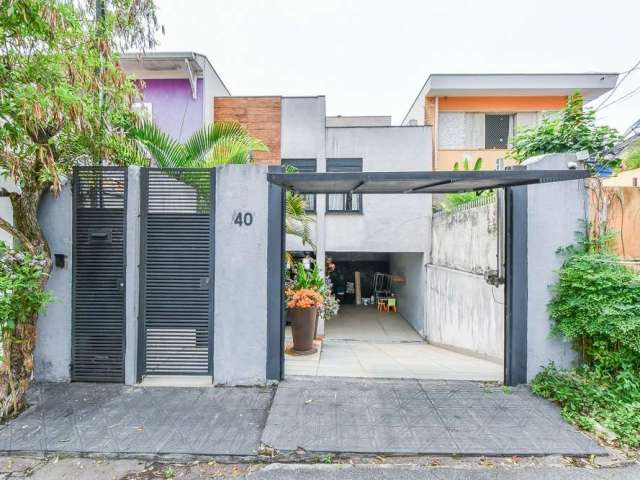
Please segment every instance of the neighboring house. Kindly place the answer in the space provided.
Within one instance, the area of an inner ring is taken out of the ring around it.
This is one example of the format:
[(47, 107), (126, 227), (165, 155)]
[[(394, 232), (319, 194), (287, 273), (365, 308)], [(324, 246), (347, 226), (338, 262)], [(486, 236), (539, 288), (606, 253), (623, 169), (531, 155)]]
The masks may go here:
[(120, 64), (125, 72), (141, 82), (142, 98), (135, 106), (142, 115), (152, 120), (167, 133), (177, 140), (184, 141), (195, 131), (213, 121), (213, 98), (221, 96), (228, 96), (230, 93), (205, 55), (192, 52), (153, 52), (151, 53), (128, 53), (121, 57)]
[(603, 179), (603, 185), (607, 187), (640, 187), (640, 168), (636, 168), (638, 169), (629, 170), (621, 172), (614, 176), (607, 177)]
[[(228, 97), (215, 99), (215, 121), (237, 120), (245, 126), (251, 134), (263, 140), (271, 151), (255, 153), (255, 162), (272, 165), (292, 164), (302, 172), (404, 171), (423, 171), (431, 169), (431, 126), (391, 126), (390, 117), (326, 117), (325, 97)], [(424, 330), (424, 305), (423, 300), (424, 266), (430, 246), (428, 234), (431, 218), (431, 200), (429, 196), (415, 195), (366, 195), (346, 192), (341, 194), (307, 196), (307, 208), (314, 218), (313, 235), (318, 262), (323, 267), (325, 258), (330, 257), (336, 264), (335, 287), (342, 301), (350, 304), (354, 299), (346, 282), (352, 282), (355, 270), (361, 273), (364, 297), (370, 293), (371, 277), (376, 271), (400, 273), (409, 278), (406, 283), (417, 291), (412, 301), (399, 301), (401, 313), (419, 331)], [(311, 245), (302, 245), (298, 238), (288, 237), (287, 250), (301, 253), (312, 251)]]
[(483, 159), (483, 169), (495, 170), (497, 159), (504, 157), (509, 147), (509, 139), (516, 133), (518, 128), (535, 125), (547, 115), (552, 115), (565, 106), (567, 97), (576, 91), (580, 91), (588, 102), (611, 90), (617, 82), (618, 73), (584, 73), (580, 74), (434, 74), (430, 75), (403, 119), (402, 125), (432, 125), (433, 159), (433, 170), (451, 170), (455, 163), (468, 158), (471, 164), (479, 157)]

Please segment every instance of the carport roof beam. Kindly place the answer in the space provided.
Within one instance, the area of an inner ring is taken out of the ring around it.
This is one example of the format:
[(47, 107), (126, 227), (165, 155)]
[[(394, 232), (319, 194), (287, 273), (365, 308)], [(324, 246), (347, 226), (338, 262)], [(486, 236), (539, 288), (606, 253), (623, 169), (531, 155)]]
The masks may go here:
[(271, 183), (291, 188), (301, 193), (338, 193), (351, 192), (379, 194), (422, 193), (453, 193), (563, 181), (583, 179), (591, 176), (587, 170), (534, 170), (515, 169), (500, 171), (468, 171), (404, 172), (339, 172), (317, 173), (268, 173), (268, 179)]

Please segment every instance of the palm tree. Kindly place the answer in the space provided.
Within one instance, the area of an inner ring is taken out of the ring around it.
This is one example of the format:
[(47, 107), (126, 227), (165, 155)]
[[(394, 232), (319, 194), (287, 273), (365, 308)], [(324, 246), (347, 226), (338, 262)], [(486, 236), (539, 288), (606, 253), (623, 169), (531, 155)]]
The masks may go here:
[(233, 122), (219, 122), (211, 124), (198, 130), (184, 143), (176, 141), (150, 121), (143, 121), (141, 125), (132, 129), (131, 133), (144, 157), (148, 160), (154, 160), (159, 168), (209, 168), (229, 164), (244, 164), (251, 163), (251, 154), (255, 151), (268, 151), (268, 147), (261, 141), (252, 137), (248, 133), (240, 124)]
[[(257, 151), (268, 151), (268, 147), (261, 141), (251, 136), (238, 122), (216, 122), (198, 130), (184, 143), (178, 142), (165, 133), (150, 121), (145, 121), (131, 130), (131, 134), (138, 146), (142, 164), (148, 165), (152, 159), (157, 166), (164, 169), (179, 168), (209, 168), (230, 164), (245, 164), (252, 163), (252, 152)], [(310, 224), (314, 221), (306, 212), (304, 197), (292, 191), (287, 191), (285, 208), (286, 216), (285, 225), (287, 234), (299, 237), (303, 243), (313, 246)]]

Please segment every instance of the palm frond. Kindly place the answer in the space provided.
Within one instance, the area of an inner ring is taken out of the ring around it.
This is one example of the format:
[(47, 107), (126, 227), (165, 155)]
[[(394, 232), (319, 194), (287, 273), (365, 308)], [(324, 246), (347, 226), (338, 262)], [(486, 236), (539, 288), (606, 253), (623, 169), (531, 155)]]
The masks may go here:
[[(131, 135), (144, 158), (154, 161), (161, 168), (211, 168), (228, 164), (246, 164), (252, 162), (251, 152), (268, 151), (268, 147), (260, 140), (252, 137), (242, 125), (236, 122), (217, 122), (198, 130), (183, 144), (174, 140), (150, 121), (145, 121), (131, 130)], [(285, 228), (287, 233), (299, 237), (304, 244), (308, 244), (315, 248), (312, 238), (311, 225), (314, 220), (305, 210), (305, 198), (291, 191), (287, 191), (285, 208), (286, 212)], [(202, 196), (208, 194), (208, 187), (196, 183), (187, 172), (180, 175), (180, 180), (195, 187)]]
[(143, 155), (154, 160), (159, 167), (164, 168), (174, 168), (183, 166), (184, 160), (184, 155), (183, 146), (165, 133), (158, 127), (150, 121), (144, 121), (138, 126), (133, 128), (130, 134), (140, 149)]
[(304, 197), (292, 191), (287, 191), (285, 199), (285, 210), (286, 216), (285, 225), (286, 233), (300, 238), (304, 244), (310, 244), (315, 250), (315, 245), (312, 239), (311, 225), (314, 220), (306, 211), (306, 205)]

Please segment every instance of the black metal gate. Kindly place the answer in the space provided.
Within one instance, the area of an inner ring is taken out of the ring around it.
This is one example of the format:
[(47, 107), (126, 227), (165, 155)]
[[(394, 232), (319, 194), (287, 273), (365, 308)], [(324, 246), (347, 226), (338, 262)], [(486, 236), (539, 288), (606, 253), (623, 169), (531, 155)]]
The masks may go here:
[(71, 380), (76, 381), (99, 382), (124, 382), (125, 310), (125, 251), (127, 172), (123, 167), (79, 167), (74, 170), (73, 197), (73, 278), (72, 351)]
[(213, 305), (213, 231), (215, 171), (206, 169), (143, 169), (141, 180), (141, 242), (140, 322), (138, 367), (138, 380), (144, 375), (212, 375)]

